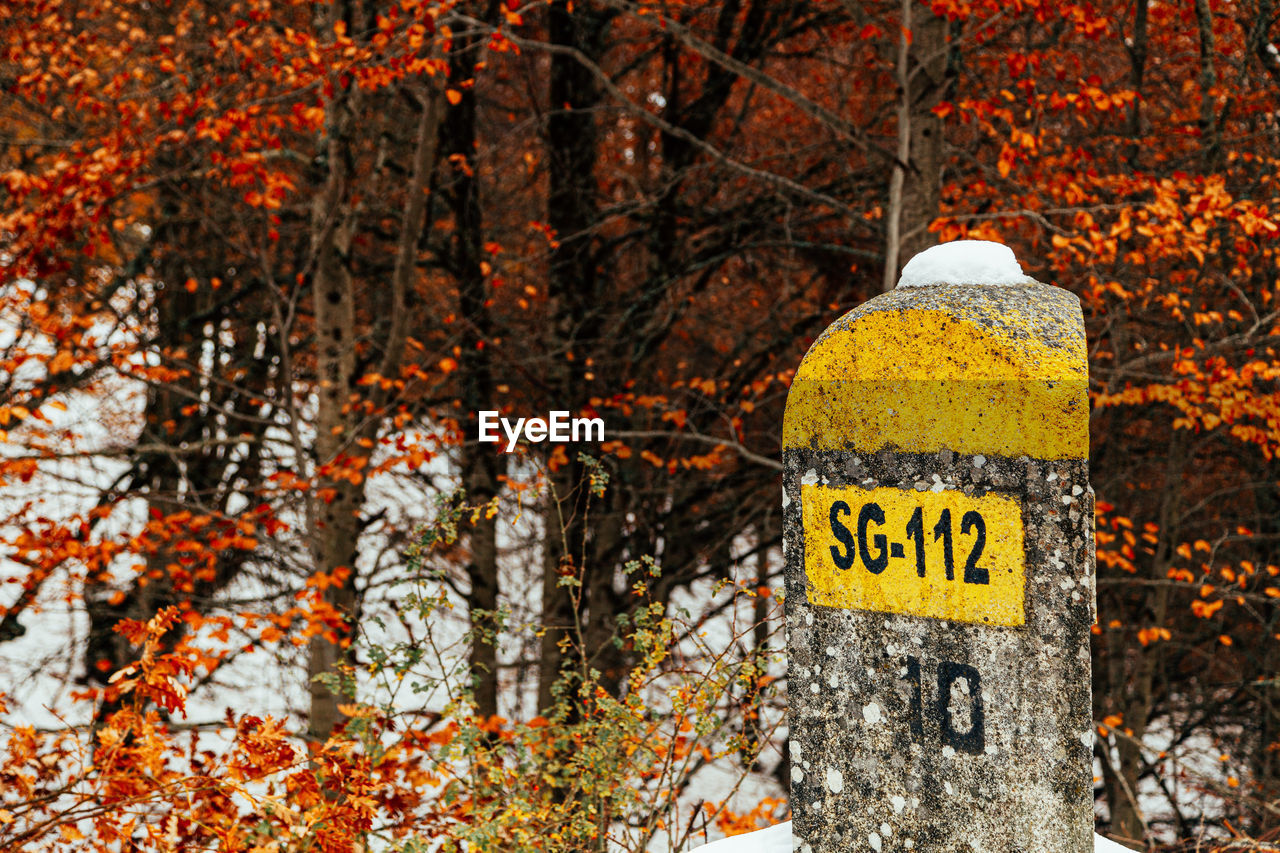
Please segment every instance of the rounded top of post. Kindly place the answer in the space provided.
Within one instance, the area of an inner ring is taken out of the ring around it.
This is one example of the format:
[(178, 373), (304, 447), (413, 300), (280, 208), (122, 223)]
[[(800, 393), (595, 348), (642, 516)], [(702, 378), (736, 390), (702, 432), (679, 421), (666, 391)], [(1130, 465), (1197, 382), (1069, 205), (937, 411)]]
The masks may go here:
[(1012, 250), (1003, 244), (982, 240), (958, 240), (929, 248), (911, 258), (903, 268), (897, 288), (945, 285), (1019, 286), (1034, 283), (1033, 279), (1025, 275)]
[[(966, 245), (983, 241), (962, 241), (933, 248), (910, 260), (898, 288), (869, 300), (832, 324), (815, 342), (798, 368), (789, 393), (784, 421), (784, 449), (931, 452), (947, 449), (960, 453), (1051, 459), (1088, 458), (1087, 354), (1080, 301), (1068, 291), (1038, 283), (1024, 274), (1010, 250), (998, 244)], [(957, 262), (954, 268), (944, 268), (947, 258)]]

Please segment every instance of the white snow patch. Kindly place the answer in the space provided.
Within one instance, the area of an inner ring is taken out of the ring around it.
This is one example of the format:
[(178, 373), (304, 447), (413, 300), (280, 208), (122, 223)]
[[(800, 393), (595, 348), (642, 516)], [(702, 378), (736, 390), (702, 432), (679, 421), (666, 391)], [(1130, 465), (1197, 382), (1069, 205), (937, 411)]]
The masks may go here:
[(943, 285), (1021, 286), (1032, 282), (1024, 273), (1012, 250), (999, 242), (976, 240), (959, 240), (932, 247), (914, 256), (903, 268), (897, 287), (911, 287)]
[[(706, 853), (793, 853), (792, 822), (788, 821), (765, 829), (739, 835), (710, 843), (695, 849)], [(1115, 842), (1095, 834), (1093, 853), (1133, 853), (1129, 849)], [(879, 850), (883, 840), (873, 832), (867, 839), (875, 849)], [(914, 847), (914, 839), (903, 839), (903, 846), (909, 849)]]
[(1094, 853), (1133, 853), (1130, 849), (1118, 843), (1097, 834), (1094, 834)]
[(696, 849), (710, 853), (792, 853), (792, 822), (788, 821), (762, 830), (738, 835), (705, 845)]

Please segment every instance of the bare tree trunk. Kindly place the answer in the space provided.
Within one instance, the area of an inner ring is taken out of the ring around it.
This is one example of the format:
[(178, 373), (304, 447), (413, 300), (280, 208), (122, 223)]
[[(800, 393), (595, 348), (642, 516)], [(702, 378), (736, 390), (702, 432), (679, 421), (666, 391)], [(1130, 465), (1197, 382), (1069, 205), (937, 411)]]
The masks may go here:
[(1208, 171), (1217, 165), (1221, 149), (1216, 111), (1216, 99), (1213, 91), (1217, 84), (1215, 64), (1215, 41), (1212, 16), (1209, 0), (1195, 0), (1194, 6), (1198, 28), (1200, 68), (1199, 82), (1201, 91), (1200, 113), (1198, 123), (1201, 133), (1203, 149), (1202, 155), (1204, 166)]
[[(181, 512), (224, 516), (240, 482), (255, 483), (262, 456), (261, 440), (266, 420), (260, 417), (265, 388), (270, 385), (271, 358), (248, 358), (260, 341), (272, 349), (254, 322), (241, 319), (261, 292), (259, 283), (244, 283), (239, 290), (215, 299), (208, 288), (187, 289), (181, 282), (206, 278), (209, 270), (225, 269), (226, 259), (222, 254), (162, 250), (156, 258), (159, 282), (154, 293), (155, 326), (152, 346), (177, 373), (171, 380), (148, 387), (143, 426), (129, 469), (102, 497), (104, 507), (131, 493), (145, 497), (149, 519)], [(164, 607), (183, 605), (202, 613), (211, 606), (213, 596), (234, 580), (251, 556), (247, 551), (231, 550), (221, 555), (207, 572), (187, 567), (173, 542), (159, 537), (144, 554), (145, 568), (118, 600), (104, 578), (90, 573), (84, 584), (89, 628), (84, 650), (85, 680), (104, 685), (112, 673), (136, 658), (136, 649), (113, 628), (120, 619), (148, 620)], [(184, 197), (175, 193), (166, 200), (157, 228), (157, 242), (165, 247), (198, 246), (207, 235)], [(236, 453), (217, 439), (238, 434), (245, 449)], [(99, 721), (119, 707), (110, 703), (98, 709)], [(170, 644), (183, 632), (182, 622), (165, 639)], [(211, 415), (215, 407), (225, 420)], [(211, 320), (218, 330), (207, 330)]]
[(897, 74), (899, 90), (897, 145), (896, 153), (899, 163), (893, 167), (890, 181), (889, 204), (886, 226), (885, 264), (882, 290), (886, 293), (895, 287), (900, 269), (901, 232), (904, 182), (906, 165), (910, 162), (911, 146), (911, 108), (909, 63), (913, 0), (903, 0)]
[[(470, 535), (470, 557), (466, 569), (470, 584), (467, 600), (472, 636), (469, 654), (469, 661), (476, 713), (482, 717), (490, 717), (498, 714), (497, 619), (499, 588), (497, 566), (497, 519), (482, 511), (473, 526)], [(497, 495), (497, 464), (492, 454), (474, 450), (466, 461), (466, 485), (468, 500), (474, 505), (486, 504)]]
[[(445, 156), (465, 162), (468, 168), (455, 169), (441, 190), (447, 190), (455, 227), (447, 262), (459, 285), (459, 315), (466, 319), (461, 335), (462, 414), (467, 420), (466, 435), (478, 435), (478, 411), (493, 408), (495, 383), (492, 356), (493, 319), (489, 307), (490, 293), (483, 264), (484, 218), (474, 159), (477, 148), (477, 100), (475, 86), (460, 86), (458, 102), (444, 116)], [(476, 713), (483, 717), (498, 715), (498, 701), (496, 616), (499, 604), (497, 519), (486, 511), (478, 516), (468, 532), (469, 556), (465, 569), (469, 584), (466, 598), (472, 636), (469, 652), (469, 667)], [(467, 442), (462, 449), (462, 479), (469, 505), (486, 505), (499, 494), (500, 462), (489, 446)], [(457, 36), (450, 52), (451, 80), (462, 81), (476, 74), (476, 54), (483, 49), (483, 37), (478, 31)], [(485, 18), (492, 21), (498, 10), (491, 1)]]
[[(337, 643), (319, 635), (309, 645), (310, 706), (309, 736), (322, 741), (342, 719), (339, 697), (316, 677), (330, 673), (344, 659), (359, 607), (355, 560), (360, 532), (359, 512), (365, 497), (365, 479), (349, 476), (349, 469), (358, 466), (361, 457), (360, 440), (376, 437), (381, 419), (349, 406), (349, 397), (357, 388), (356, 315), (356, 283), (348, 265), (360, 210), (352, 200), (352, 167), (358, 152), (352, 134), (359, 115), (359, 87), (341, 88), (335, 79), (335, 96), (329, 107), (326, 129), (328, 174), (325, 187), (314, 208), (312, 221), (315, 270), (312, 285), (318, 382), (315, 457), (318, 473), (312, 498), (310, 537), (314, 570), (330, 574), (347, 571), (347, 581), (325, 587), (324, 596), (347, 623)], [(377, 323), (370, 348), (383, 354), (373, 368), (383, 377), (397, 376), (403, 361), (408, 328), (410, 287), (416, 272), (418, 240), (424, 226), (429, 178), (436, 167), (441, 101), (435, 89), (425, 84), (416, 95), (422, 104), (414, 141), (411, 178), (407, 187), (386, 316)], [(388, 394), (375, 387), (367, 393), (375, 412), (382, 413)]]
[(619, 625), (618, 615), (632, 603), (616, 593), (614, 584), (623, 541), (625, 513), (616, 507), (619, 491), (607, 491), (602, 498), (594, 498), (591, 507), (591, 536), (584, 594), (587, 610), (583, 634), (589, 665), (600, 672), (603, 685), (611, 694), (619, 695), (627, 677), (626, 656), (617, 644)]
[[(1258, 802), (1264, 804), (1280, 804), (1280, 743), (1280, 653), (1277, 643), (1260, 643), (1251, 653), (1257, 658), (1253, 671), (1267, 674), (1253, 681), (1249, 689), (1252, 711), (1248, 713), (1255, 735), (1250, 746), (1249, 764)], [(1280, 482), (1280, 464), (1273, 460), (1267, 464), (1261, 478), (1272, 486), (1258, 490), (1258, 515), (1261, 520), (1259, 535), (1274, 537), (1280, 532), (1280, 491), (1273, 484)], [(1264, 805), (1253, 808), (1246, 833), (1255, 838), (1275, 838), (1280, 827), (1280, 813)], [(1280, 607), (1274, 604), (1262, 612), (1262, 635), (1276, 635), (1280, 630)], [(1267, 563), (1275, 564), (1279, 556), (1274, 549), (1267, 556)]]
[(583, 539), (585, 532), (582, 515), (585, 509), (582, 465), (574, 460), (559, 470), (548, 474), (552, 488), (547, 496), (544, 511), (544, 522), (542, 634), (539, 658), (539, 709), (545, 711), (556, 705), (556, 686), (571, 688), (575, 682), (584, 651), (581, 635), (581, 583), (584, 573), (597, 567), (583, 565)]
[[(1144, 843), (1147, 835), (1146, 821), (1138, 796), (1138, 785), (1144, 765), (1141, 742), (1150, 725), (1155, 707), (1155, 687), (1165, 662), (1165, 646), (1158, 642), (1139, 651), (1136, 668), (1128, 672), (1120, 655), (1108, 695), (1124, 696), (1122, 707), (1123, 725), (1130, 733), (1117, 741), (1117, 761), (1103, 760), (1104, 783), (1111, 819), (1111, 833), (1117, 838), (1136, 843)], [(1181, 531), (1180, 515), (1183, 476), (1188, 459), (1186, 430), (1173, 430), (1168, 452), (1158, 521), (1160, 536), (1151, 564), (1150, 577), (1158, 580), (1166, 578)], [(1145, 610), (1151, 614), (1151, 625), (1164, 626), (1169, 615), (1169, 586), (1161, 584), (1153, 587), (1147, 598)]]
[(1137, 141), (1141, 134), (1142, 116), (1141, 110), (1148, 48), (1148, 0), (1136, 0), (1134, 18), (1133, 33), (1126, 46), (1130, 59), (1130, 85), (1136, 96), (1130, 106), (1128, 121), (1128, 134), (1131, 139), (1125, 157), (1131, 167), (1135, 167), (1141, 147)]
[[(1280, 682), (1274, 674), (1280, 672), (1280, 655), (1274, 643), (1266, 643), (1257, 651), (1262, 659), (1257, 670), (1272, 674), (1271, 678), (1258, 679), (1253, 687), (1257, 710), (1255, 715), (1257, 735), (1252, 746), (1250, 761), (1254, 782), (1258, 789), (1258, 799), (1263, 803), (1280, 803), (1280, 737)], [(1280, 824), (1280, 813), (1265, 807), (1254, 808), (1249, 834), (1256, 838), (1276, 837), (1276, 831)], [(1280, 629), (1280, 608), (1273, 608), (1269, 622), (1266, 626), (1267, 632), (1273, 635)]]
[(938, 212), (945, 152), (942, 121), (933, 110), (948, 97), (953, 77), (949, 70), (948, 21), (915, 0), (902, 0), (903, 33), (900, 44), (897, 68), (899, 90), (897, 164), (891, 172), (886, 226), (885, 265), (882, 286), (886, 293), (895, 286), (902, 264), (934, 242), (928, 228)]
[[(355, 303), (354, 282), (344, 260), (349, 256), (357, 214), (350, 197), (349, 165), (353, 154), (349, 133), (355, 117), (358, 90), (353, 85), (346, 91), (339, 90), (329, 107), (327, 122), (327, 182), (313, 210), (313, 251), (316, 257), (313, 289), (318, 387), (316, 433), (314, 452), (318, 469), (335, 465), (350, 441), (347, 404), (355, 372), (356, 357), (354, 347)], [(351, 574), (343, 584), (328, 586), (323, 595), (346, 619), (353, 619), (356, 604), (354, 566), (358, 535), (358, 500), (345, 477), (317, 476), (316, 489), (331, 495), (329, 501), (314, 496), (313, 528), (310, 532), (314, 570), (329, 573), (344, 570)], [(343, 655), (341, 644), (319, 635), (310, 641), (308, 670), (310, 698), (309, 737), (323, 741), (341, 719), (338, 697), (316, 677), (332, 672)]]
[(1248, 52), (1252, 54), (1276, 86), (1280, 87), (1280, 57), (1269, 52), (1273, 45), (1269, 36), (1270, 28), (1276, 19), (1274, 3), (1270, 0), (1257, 0), (1247, 38)]
[[(551, 58), (547, 144), (549, 160), (548, 220), (557, 233), (559, 244), (553, 251), (550, 268), (549, 298), (553, 313), (551, 350), (554, 359), (546, 380), (552, 399), (563, 400), (563, 407), (571, 409), (587, 384), (585, 363), (576, 353), (590, 352), (599, 333), (599, 322), (591, 320), (599, 305), (597, 290), (599, 284), (593, 228), (599, 220), (598, 186), (594, 172), (598, 143), (594, 108), (601, 100), (600, 81), (574, 57), (558, 51)], [(560, 582), (566, 573), (596, 570), (595, 566), (584, 566), (586, 473), (574, 444), (565, 444), (568, 462), (549, 475), (553, 488), (545, 510), (543, 609), (544, 631), (540, 653), (539, 708), (548, 709), (554, 702), (552, 689), (563, 677), (580, 669), (583, 651), (579, 634), (581, 595)], [(594, 61), (611, 14), (590, 4), (556, 0), (548, 11), (551, 43), (571, 48)]]

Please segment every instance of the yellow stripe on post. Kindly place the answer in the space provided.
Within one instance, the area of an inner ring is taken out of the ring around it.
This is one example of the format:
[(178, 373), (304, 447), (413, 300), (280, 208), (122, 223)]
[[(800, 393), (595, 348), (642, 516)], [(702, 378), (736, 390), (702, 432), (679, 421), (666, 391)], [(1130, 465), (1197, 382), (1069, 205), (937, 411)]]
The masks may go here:
[(971, 288), (917, 288), (887, 293), (838, 320), (815, 342), (798, 369), (787, 404), (783, 433), (785, 449), (933, 452), (946, 448), (958, 452), (1056, 459), (1087, 458), (1087, 356), (1078, 300), (1068, 292), (1042, 285), (1011, 289), (991, 288), (977, 301)]

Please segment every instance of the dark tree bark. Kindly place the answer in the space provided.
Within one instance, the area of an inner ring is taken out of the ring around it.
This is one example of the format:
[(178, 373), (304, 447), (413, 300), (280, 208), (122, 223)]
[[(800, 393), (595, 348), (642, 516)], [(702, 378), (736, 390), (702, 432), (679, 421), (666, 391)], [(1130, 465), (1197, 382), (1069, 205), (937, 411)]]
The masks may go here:
[[(152, 298), (155, 323), (151, 348), (176, 375), (166, 383), (151, 383), (129, 470), (102, 498), (106, 506), (133, 497), (145, 498), (148, 519), (160, 519), (184, 511), (218, 518), (208, 529), (213, 534), (235, 524), (227, 515), (231, 502), (260, 478), (266, 419), (260, 415), (274, 378), (271, 340), (251, 319), (263, 296), (260, 282), (249, 278), (219, 293), (209, 289), (208, 282), (228, 265), (218, 251), (180, 251), (177, 247), (213, 246), (193, 210), (205, 188), (197, 183), (164, 188), (166, 215), (156, 229), (156, 283)], [(176, 549), (174, 540), (163, 534), (150, 537), (142, 571), (113, 604), (118, 592), (104, 582), (110, 578), (89, 576), (84, 589), (89, 625), (84, 655), (85, 680), (103, 686), (112, 673), (136, 659), (137, 652), (113, 627), (122, 619), (146, 621), (163, 608), (177, 605), (207, 613), (217, 594), (233, 581), (252, 558), (252, 553), (235, 550), (220, 552), (210, 572)], [(110, 702), (97, 709), (100, 720), (118, 707)], [(181, 622), (165, 639), (170, 647), (181, 634)], [(195, 291), (184, 286), (188, 278), (198, 282)], [(259, 351), (262, 358), (245, 357)]]
[[(554, 52), (550, 58), (549, 101), (546, 135), (549, 162), (547, 220), (559, 241), (551, 256), (548, 291), (552, 322), (549, 352), (550, 366), (546, 377), (547, 399), (572, 410), (579, 409), (588, 386), (586, 356), (593, 351), (601, 331), (601, 275), (596, 254), (596, 230), (600, 214), (595, 164), (599, 155), (596, 123), (602, 100), (601, 85), (593, 71), (568, 52)], [(582, 593), (564, 581), (593, 572), (611, 571), (611, 567), (585, 565), (586, 548), (587, 472), (578, 458), (580, 448), (564, 444), (568, 462), (548, 475), (551, 486), (544, 515), (543, 622), (539, 677), (539, 708), (547, 709), (554, 703), (553, 687), (581, 670), (584, 652), (580, 635)], [(549, 43), (598, 62), (612, 14), (591, 3), (558, 0), (548, 7)]]
[(898, 165), (892, 170), (889, 193), (883, 291), (895, 287), (902, 266), (916, 254), (936, 242), (928, 230), (929, 225), (938, 215), (945, 155), (942, 119), (932, 111), (949, 97), (954, 81), (950, 68), (949, 28), (946, 18), (935, 15), (927, 5), (914, 0), (902, 0), (904, 34), (898, 62), (899, 107), (898, 112)]
[[(324, 144), (324, 176), (311, 215), (312, 296), (315, 330), (317, 396), (314, 454), (316, 488), (307, 507), (313, 571), (349, 573), (344, 583), (326, 585), (323, 595), (345, 623), (336, 643), (320, 635), (310, 641), (308, 667), (310, 698), (309, 737), (323, 741), (343, 718), (338, 708), (343, 699), (317, 677), (333, 674), (346, 657), (347, 645), (359, 617), (361, 591), (355, 565), (367, 480), (349, 474), (369, 460), (365, 449), (381, 433), (392, 391), (377, 384), (361, 390), (358, 379), (368, 370), (387, 378), (398, 378), (404, 362), (413, 305), (412, 289), (417, 277), (420, 238), (426, 221), (427, 195), (437, 163), (444, 98), (427, 79), (407, 81), (403, 94), (417, 109), (407, 148), (409, 167), (401, 201), (386, 214), (396, 222), (394, 262), (386, 283), (366, 281), (355, 250), (363, 203), (357, 184), (357, 163), (374, 141), (357, 130), (371, 114), (356, 83), (337, 75), (333, 82), (334, 95), (328, 105)], [(372, 325), (360, 324), (357, 303), (372, 292), (381, 309)], [(344, 20), (354, 33), (355, 5), (344, 2), (332, 11), (334, 21)], [(353, 393), (364, 398), (365, 407), (350, 405)]]
[[(483, 270), (484, 212), (476, 170), (478, 105), (475, 85), (459, 89), (461, 99), (447, 111), (442, 127), (446, 158), (460, 162), (445, 185), (454, 222), (453, 239), (447, 262), (458, 284), (460, 316), (467, 319), (461, 334), (462, 410), (468, 440), (478, 434), (477, 412), (495, 407), (495, 384), (492, 357), (493, 320), (488, 304), (491, 293)], [(499, 600), (497, 516), (483, 511), (469, 530), (469, 555), (465, 570), (469, 584), (466, 596), (472, 636), (469, 661), (477, 715), (488, 717), (498, 714), (498, 667), (496, 640)], [(498, 475), (502, 468), (491, 446), (469, 441), (462, 446), (461, 477), (469, 505), (485, 506), (499, 494)], [(472, 79), (485, 44), (481, 33), (459, 36), (450, 55), (451, 81)], [(497, 4), (489, 3), (486, 20), (494, 18)]]

